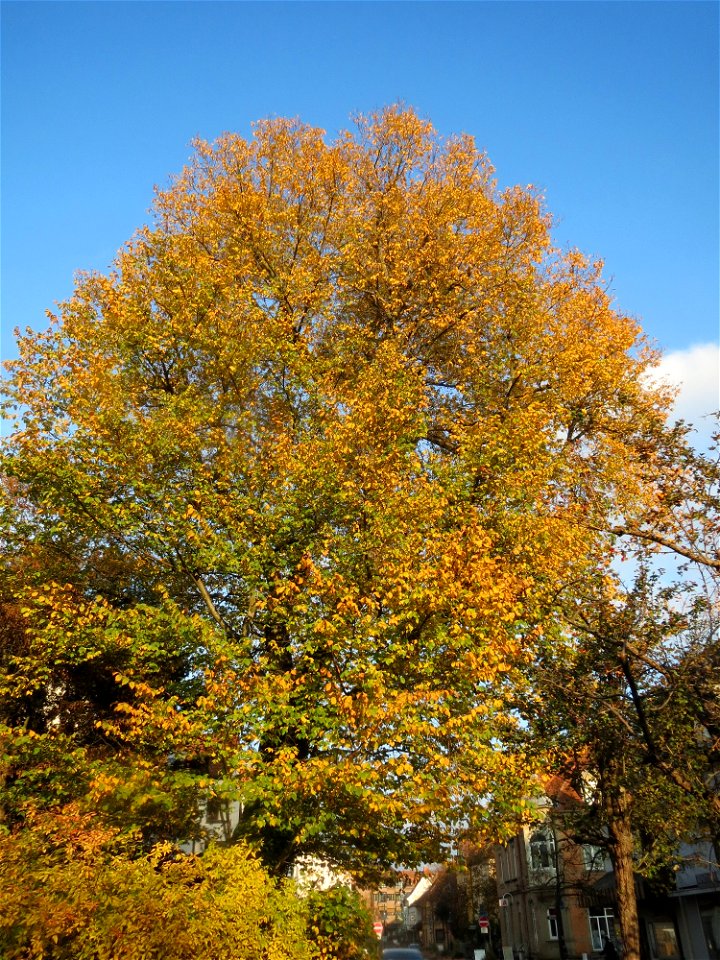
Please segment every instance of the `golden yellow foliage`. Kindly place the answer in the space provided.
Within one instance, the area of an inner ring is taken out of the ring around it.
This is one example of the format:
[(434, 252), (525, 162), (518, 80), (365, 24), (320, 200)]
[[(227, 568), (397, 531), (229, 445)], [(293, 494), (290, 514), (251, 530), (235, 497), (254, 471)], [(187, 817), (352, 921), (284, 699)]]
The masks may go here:
[[(515, 704), (557, 591), (587, 569), (607, 516), (640, 500), (646, 451), (638, 441), (663, 418), (664, 398), (648, 389), (642, 376), (652, 358), (635, 323), (613, 310), (598, 265), (552, 247), (549, 217), (533, 189), (497, 190), (489, 162), (468, 136), (443, 140), (412, 111), (389, 107), (328, 145), (320, 131), (286, 119), (259, 123), (251, 140), (227, 134), (211, 145), (199, 142), (191, 163), (156, 200), (154, 222), (138, 231), (106, 276), (86, 275), (47, 332), (25, 336), (7, 388), (23, 418), (6, 451), (3, 469), (27, 490), (36, 512), (7, 534), (22, 544), (61, 545), (81, 572), (86, 605), (63, 636), (73, 636), (110, 605), (136, 606), (138, 583), (151, 603), (171, 603), (198, 643), (192, 693), (170, 693), (164, 679), (118, 672), (117, 682), (129, 692), (102, 721), (107, 735), (161, 755), (209, 756), (226, 792), (244, 800), (241, 828), (277, 870), (303, 849), (322, 851), (352, 866), (425, 855), (460, 820), (470, 833), (486, 828), (489, 796), (501, 813), (519, 812), (531, 765), (516, 743)], [(115, 599), (91, 568), (116, 557)], [(28, 606), (32, 620), (42, 605), (38, 594)]]
[(243, 846), (223, 850), (212, 847), (202, 858), (185, 856), (168, 844), (158, 845), (149, 856), (129, 857), (108, 829), (98, 825), (93, 818), (72, 807), (33, 819), (15, 837), (4, 837), (0, 852), (1, 897), (0, 902), (0, 947), (4, 960), (52, 957), (56, 960), (206, 960), (255, 960), (260, 956), (273, 960), (311, 960), (319, 953), (308, 937), (306, 909), (291, 884), (277, 885)]

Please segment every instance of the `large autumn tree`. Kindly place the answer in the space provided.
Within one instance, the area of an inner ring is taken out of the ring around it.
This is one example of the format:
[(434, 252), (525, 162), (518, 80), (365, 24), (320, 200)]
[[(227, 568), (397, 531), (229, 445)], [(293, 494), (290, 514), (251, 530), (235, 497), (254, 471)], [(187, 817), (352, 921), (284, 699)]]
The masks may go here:
[(610, 524), (639, 510), (665, 399), (642, 376), (654, 360), (636, 323), (614, 310), (598, 265), (554, 248), (541, 198), (530, 188), (497, 189), (489, 162), (468, 136), (444, 140), (411, 110), (390, 107), (327, 144), (322, 131), (286, 119), (259, 123), (249, 141), (235, 134), (197, 145), (190, 165), (156, 198), (152, 222), (127, 243), (108, 274), (83, 275), (47, 331), (23, 335), (4, 390), (19, 419), (4, 449), (3, 590), (10, 632), (18, 640), (3, 653), (4, 810), (15, 823), (29, 804), (86, 803), (121, 826), (124, 816), (148, 843), (186, 829), (207, 796), (243, 802), (238, 833), (257, 846), (269, 867), (280, 872), (301, 852), (316, 852), (356, 869), (429, 856), (458, 822), (477, 834), (492, 816), (519, 812), (532, 766), (515, 741), (518, 686), (561, 587), (586, 574)]

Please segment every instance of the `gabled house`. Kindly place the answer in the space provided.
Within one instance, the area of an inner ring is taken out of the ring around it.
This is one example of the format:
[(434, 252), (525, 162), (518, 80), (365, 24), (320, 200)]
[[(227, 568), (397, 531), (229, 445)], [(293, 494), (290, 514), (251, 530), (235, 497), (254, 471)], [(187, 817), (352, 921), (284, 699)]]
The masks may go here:
[(552, 776), (545, 785), (546, 798), (539, 804), (547, 811), (545, 819), (523, 829), (504, 846), (496, 848), (496, 862), (503, 960), (558, 960), (562, 957), (580, 957), (600, 954), (606, 940), (616, 941), (614, 910), (605, 902), (589, 901), (585, 895), (610, 873), (610, 863), (603, 851), (595, 846), (577, 844), (561, 830), (562, 812), (582, 803), (581, 798), (566, 781)]

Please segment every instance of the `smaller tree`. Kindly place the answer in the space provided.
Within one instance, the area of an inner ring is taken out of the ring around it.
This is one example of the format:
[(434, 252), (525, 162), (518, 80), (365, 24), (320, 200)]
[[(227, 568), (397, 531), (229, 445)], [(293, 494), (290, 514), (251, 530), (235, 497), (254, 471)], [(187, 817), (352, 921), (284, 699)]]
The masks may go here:
[[(577, 839), (603, 846), (609, 851), (615, 874), (619, 923), (627, 960), (638, 960), (641, 946), (634, 874), (653, 878), (673, 863), (681, 840), (696, 838), (698, 830), (716, 831), (718, 799), (710, 779), (718, 750), (711, 737), (703, 736), (691, 676), (697, 679), (697, 671), (686, 664), (688, 617), (679, 610), (677, 589), (661, 585), (659, 576), (641, 567), (633, 586), (625, 591), (611, 574), (605, 571), (566, 601), (564, 624), (560, 623), (536, 666), (536, 696), (524, 706), (536, 747), (548, 748), (558, 769), (566, 771), (584, 802), (565, 815), (563, 829)], [(706, 664), (712, 659), (716, 642), (705, 646)]]
[(314, 945), (320, 960), (362, 960), (368, 956), (377, 943), (373, 930), (371, 917), (358, 894), (346, 885), (338, 884), (326, 890), (312, 890), (307, 896), (305, 904), (308, 918), (308, 938)]

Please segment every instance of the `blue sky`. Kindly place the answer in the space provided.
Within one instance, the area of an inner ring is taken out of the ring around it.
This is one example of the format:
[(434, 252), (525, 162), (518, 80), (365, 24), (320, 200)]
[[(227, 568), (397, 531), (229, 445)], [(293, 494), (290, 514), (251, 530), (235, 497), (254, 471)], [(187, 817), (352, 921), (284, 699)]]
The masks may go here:
[(2, 2), (2, 356), (14, 356), (13, 327), (45, 326), (44, 311), (69, 294), (77, 269), (107, 269), (119, 247), (147, 217), (155, 183), (162, 185), (187, 161), (193, 136), (212, 139), (226, 129), (249, 135), (252, 121), (266, 116), (296, 116), (333, 134), (350, 124), (352, 115), (402, 100), (431, 119), (441, 134), (470, 132), (494, 163), (500, 184), (534, 184), (544, 192), (558, 242), (604, 258), (618, 308), (640, 318), (648, 334), (669, 352), (670, 376), (690, 379), (717, 398), (718, 304), (718, 114), (718, 3), (711, 2), (357, 2)]

